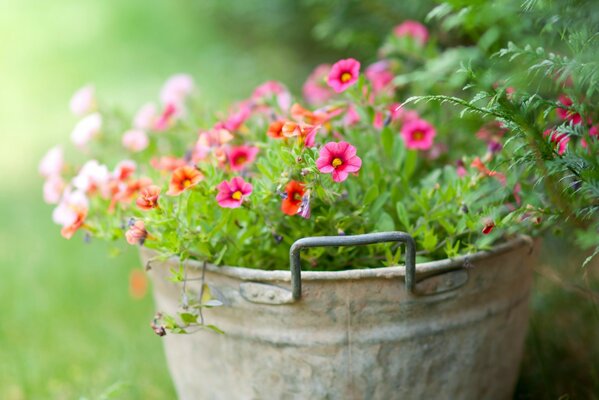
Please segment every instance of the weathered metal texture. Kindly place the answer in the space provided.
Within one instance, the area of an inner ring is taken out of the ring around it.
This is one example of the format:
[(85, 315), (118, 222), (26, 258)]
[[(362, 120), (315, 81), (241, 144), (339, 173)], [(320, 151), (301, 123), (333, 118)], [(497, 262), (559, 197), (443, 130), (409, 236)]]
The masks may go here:
[[(290, 271), (265, 271), (240, 268), (207, 266), (205, 280), (218, 290), (225, 301), (225, 306), (205, 311), (206, 322), (225, 330), (225, 335), (204, 331), (188, 335), (166, 335), (164, 342), (168, 363), (180, 399), (463, 399), (510, 399), (518, 373), (528, 321), (528, 302), (536, 247), (529, 239), (522, 237), (499, 246), (495, 250), (453, 260), (446, 260), (416, 265), (415, 295), (404, 287), (405, 268), (401, 267), (330, 272), (302, 271), (302, 295), (299, 301), (292, 300)], [(153, 264), (150, 271), (158, 310), (175, 313), (179, 305), (180, 285), (167, 281), (168, 269), (177, 266), (177, 259)], [(200, 276), (201, 263), (188, 262), (188, 277)], [(146, 262), (153, 255), (149, 250), (142, 250), (142, 257)], [(197, 280), (189, 283), (191, 290), (198, 290)]]

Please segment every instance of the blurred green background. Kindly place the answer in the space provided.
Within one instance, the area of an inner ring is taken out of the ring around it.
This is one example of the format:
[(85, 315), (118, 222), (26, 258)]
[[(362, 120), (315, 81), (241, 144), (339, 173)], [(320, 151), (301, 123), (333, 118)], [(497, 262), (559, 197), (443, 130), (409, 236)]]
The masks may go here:
[[(203, 101), (215, 107), (248, 95), (255, 86), (269, 79), (281, 80), (297, 93), (314, 64), (334, 61), (341, 56), (356, 56), (367, 62), (375, 58), (376, 41), (400, 18), (426, 15), (426, 7), (380, 1), (334, 1), (323, 11), (319, 2), (308, 0), (300, 2), (257, 0), (225, 4), (217, 1), (59, 0), (48, 2), (17, 0), (0, 2), (0, 332), (0, 399), (75, 399), (79, 398), (168, 399), (175, 397), (159, 339), (148, 326), (154, 311), (150, 295), (139, 301), (130, 297), (128, 290), (129, 271), (140, 266), (133, 248), (117, 258), (109, 258), (109, 246), (101, 242), (83, 243), (80, 234), (68, 242), (59, 235), (59, 227), (51, 223), (51, 208), (41, 201), (42, 180), (37, 174), (37, 163), (46, 150), (58, 142), (69, 148), (69, 134), (76, 120), (67, 109), (71, 93), (88, 82), (96, 85), (99, 97), (133, 112), (145, 101), (156, 98), (161, 84), (172, 73), (187, 72), (194, 76)], [(599, 397), (599, 312), (597, 296), (597, 266), (590, 267), (585, 275), (577, 268), (581, 255), (565, 257), (563, 252), (554, 250), (545, 257), (554, 263), (539, 270), (534, 298), (532, 323), (517, 398)], [(330, 48), (325, 47), (321, 39), (339, 29)], [(353, 36), (355, 29), (367, 34)]]

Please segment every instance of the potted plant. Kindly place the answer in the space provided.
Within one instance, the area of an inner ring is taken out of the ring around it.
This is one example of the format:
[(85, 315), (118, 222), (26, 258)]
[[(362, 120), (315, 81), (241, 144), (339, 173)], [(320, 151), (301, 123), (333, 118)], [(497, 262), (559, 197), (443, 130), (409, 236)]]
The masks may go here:
[[(352, 57), (318, 67), (304, 85), (304, 106), (281, 84), (271, 80), (223, 114), (206, 111), (195, 101), (192, 77), (182, 74), (171, 77), (160, 91), (160, 105), (146, 103), (131, 119), (97, 101), (93, 87), (84, 87), (71, 99), (72, 112), (82, 117), (70, 136), (85, 158), (79, 166), (64, 163), (61, 148), (52, 149), (41, 162), (46, 202), (57, 204), (52, 216), (67, 239), (80, 230), (90, 237), (121, 241), (141, 247), (142, 258), (152, 278), (158, 310), (151, 327), (164, 338), (168, 361), (180, 398), (435, 398), (507, 398), (514, 388), (526, 330), (535, 243), (521, 234), (542, 228), (542, 209), (529, 206), (522, 198), (528, 191), (534, 171), (508, 165), (501, 143), (504, 127), (478, 117), (464, 119), (437, 106), (406, 108), (396, 98), (415, 91), (418, 83), (399, 80), (400, 73), (422, 61), (422, 56), (439, 57), (424, 25), (410, 20), (397, 28), (383, 49), (384, 58), (365, 68)], [(479, 130), (480, 140), (459, 133)]]

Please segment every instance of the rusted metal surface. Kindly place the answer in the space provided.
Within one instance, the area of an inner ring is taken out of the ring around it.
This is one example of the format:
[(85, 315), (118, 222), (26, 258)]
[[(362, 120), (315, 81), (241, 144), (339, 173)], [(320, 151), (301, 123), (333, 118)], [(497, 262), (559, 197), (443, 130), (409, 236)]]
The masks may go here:
[[(511, 399), (518, 372), (528, 320), (528, 302), (535, 256), (532, 242), (526, 238), (519, 238), (498, 247), (492, 252), (485, 252), (463, 258), (416, 265), (414, 294), (404, 287), (405, 268), (401, 267), (333, 272), (302, 271), (302, 299), (293, 302), (290, 272), (207, 266), (206, 282), (217, 288), (226, 306), (204, 311), (205, 320), (225, 331), (226, 335), (203, 331), (189, 335), (167, 335), (164, 339), (167, 358), (180, 399)], [(153, 262), (149, 273), (152, 278), (157, 309), (172, 313), (177, 312), (180, 296), (180, 285), (168, 281), (169, 269), (177, 266), (177, 259), (164, 262)], [(188, 262), (188, 276), (200, 275), (201, 263)], [(142, 257), (146, 262), (153, 255), (149, 250), (142, 250)], [(188, 288), (198, 291), (197, 281), (191, 281)]]

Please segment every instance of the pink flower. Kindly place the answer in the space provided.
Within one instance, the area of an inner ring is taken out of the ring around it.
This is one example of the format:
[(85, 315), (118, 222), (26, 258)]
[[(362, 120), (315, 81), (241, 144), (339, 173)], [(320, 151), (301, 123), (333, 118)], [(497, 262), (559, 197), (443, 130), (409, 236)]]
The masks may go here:
[(80, 117), (93, 111), (95, 107), (95, 89), (92, 85), (88, 85), (81, 88), (75, 92), (70, 101), (69, 105), (71, 110), (73, 114)]
[(550, 141), (557, 150), (559, 155), (562, 155), (567, 149), (568, 142), (570, 141), (570, 137), (567, 134), (558, 132), (554, 129), (546, 129), (543, 134), (544, 137), (549, 137)]
[(567, 108), (557, 108), (556, 111), (558, 117), (564, 120), (571, 121), (574, 125), (582, 123), (582, 118), (580, 114), (574, 112), (567, 109), (573, 105), (573, 101), (569, 97), (564, 95), (559, 95), (559, 102)]
[(182, 106), (187, 96), (188, 96), (194, 91), (194, 84), (193, 79), (190, 75), (184, 74), (177, 74), (172, 76), (166, 81), (161, 90), (160, 97), (163, 104), (172, 104), (178, 106)]
[(456, 172), (458, 176), (458, 177), (462, 178), (463, 177), (467, 174), (463, 160), (462, 161), (461, 159), (456, 161)]
[(407, 122), (402, 126), (401, 135), (407, 148), (409, 149), (426, 150), (430, 149), (433, 144), (433, 140), (436, 134), (434, 127), (426, 121), (421, 119), (418, 119)]
[(425, 45), (428, 40), (429, 34), (427, 28), (422, 24), (416, 21), (411, 20), (407, 20), (402, 23), (393, 29), (395, 36), (400, 37), (412, 37), (415, 41), (421, 45)]
[(192, 151), (192, 161), (195, 163), (205, 159), (213, 150), (233, 140), (233, 136), (227, 129), (211, 129), (211, 130), (200, 133), (197, 141)]
[(59, 145), (50, 149), (44, 156), (40, 162), (38, 169), (40, 174), (46, 178), (57, 175), (60, 175), (64, 165), (64, 161), (63, 152)]
[(128, 243), (132, 245), (143, 245), (145, 241), (148, 237), (148, 233), (145, 227), (145, 223), (141, 219), (136, 221), (132, 221), (128, 230), (125, 235)]
[(332, 177), (335, 182), (341, 182), (347, 179), (349, 173), (354, 173), (359, 171), (362, 163), (361, 159), (357, 156), (355, 147), (348, 143), (343, 141), (341, 142), (329, 142), (320, 150), (319, 157), (316, 161), (316, 165), (320, 172), (325, 173), (332, 173)]
[(146, 103), (139, 109), (134, 118), (133, 123), (134, 128), (145, 130), (153, 129), (155, 124), (159, 117), (157, 109), (155, 105), (151, 103)]
[(58, 175), (52, 175), (47, 178), (44, 183), (43, 188), (43, 193), (44, 201), (48, 204), (56, 204), (59, 202), (65, 187), (65, 184), (62, 178)]
[(147, 135), (144, 130), (137, 129), (133, 129), (124, 133), (122, 140), (122, 145), (130, 151), (134, 152), (138, 152), (142, 151), (147, 148), (149, 144), (149, 140)]
[(330, 87), (327, 86), (326, 82), (332, 66), (328, 64), (321, 64), (315, 68), (313, 72), (309, 76), (303, 86), (303, 96), (309, 104), (315, 105), (322, 104), (329, 100), (334, 94)]
[(240, 207), (245, 198), (252, 193), (252, 185), (244, 181), (242, 177), (237, 176), (232, 178), (230, 182), (226, 181), (221, 182), (217, 187), (219, 191), (216, 197), (216, 199), (219, 205), (224, 208), (236, 208)]
[(237, 111), (231, 113), (225, 121), (218, 123), (214, 126), (214, 129), (225, 129), (231, 132), (237, 131), (245, 122), (249, 118), (251, 114), (251, 104), (248, 102), (242, 102), (237, 105), (238, 108)]
[(389, 61), (383, 60), (370, 65), (366, 70), (365, 73), (366, 78), (372, 83), (372, 87), (375, 94), (377, 94), (387, 89), (392, 89), (392, 85), (390, 85), (394, 77), (389, 67)]
[(74, 144), (79, 147), (84, 147), (88, 142), (99, 134), (102, 126), (102, 116), (98, 113), (94, 113), (85, 117), (78, 122), (74, 128), (71, 134), (71, 138)]
[(269, 100), (273, 97), (275, 97), (277, 104), (281, 110), (288, 110), (291, 105), (291, 95), (284, 85), (279, 82), (275, 81), (269, 81), (257, 87), (254, 91), (252, 95), (252, 100), (258, 103), (262, 103)]
[(142, 210), (147, 211), (158, 207), (158, 201), (161, 190), (161, 188), (155, 185), (151, 185), (141, 189), (138, 197), (136, 201), (136, 205)]
[(178, 107), (173, 103), (167, 103), (162, 113), (154, 123), (154, 127), (153, 128), (157, 131), (164, 131), (168, 129), (172, 124), (172, 123), (176, 118), (179, 111)]
[(72, 192), (66, 189), (59, 204), (54, 210), (52, 216), (54, 222), (62, 226), (61, 235), (69, 240), (78, 229), (84, 226), (85, 219), (86, 219), (89, 206), (89, 201), (83, 192), (79, 191)]
[(72, 183), (74, 187), (85, 193), (94, 193), (97, 189), (103, 190), (110, 179), (110, 174), (107, 167), (104, 165), (99, 164), (99, 162), (95, 160), (89, 160), (80, 168), (78, 175), (73, 178)]
[(231, 147), (227, 152), (227, 158), (228, 158), (230, 167), (232, 171), (239, 171), (243, 170), (246, 166), (254, 161), (259, 150), (257, 147), (242, 145), (243, 146)]
[(390, 106), (391, 118), (393, 121), (397, 120), (403, 123), (405, 123), (416, 120), (420, 119), (418, 112), (414, 110), (410, 110), (406, 109), (399, 104), (395, 103)]
[(327, 79), (328, 84), (335, 92), (340, 93), (344, 91), (349, 87), (356, 83), (358, 79), (360, 70), (360, 63), (356, 60), (352, 58), (342, 59), (333, 65)]
[(124, 160), (119, 162), (116, 166), (114, 171), (112, 175), (115, 180), (121, 181), (125, 181), (135, 173), (137, 166), (135, 162), (131, 160)]
[(345, 126), (351, 126), (357, 124), (360, 120), (360, 116), (356, 110), (356, 107), (352, 104), (350, 104), (347, 109), (345, 114), (343, 118), (343, 122)]

